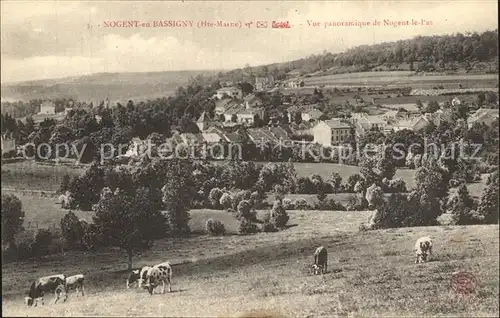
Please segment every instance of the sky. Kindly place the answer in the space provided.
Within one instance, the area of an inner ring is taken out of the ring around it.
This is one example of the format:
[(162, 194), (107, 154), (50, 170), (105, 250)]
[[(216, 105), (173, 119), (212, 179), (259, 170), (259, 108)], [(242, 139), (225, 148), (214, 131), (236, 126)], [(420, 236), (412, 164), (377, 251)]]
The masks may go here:
[[(106, 72), (140, 72), (242, 68), (247, 64), (252, 66), (288, 61), (327, 51), (335, 53), (359, 45), (406, 39), (419, 35), (449, 34), (458, 32), (494, 30), (498, 28), (496, 0), (448, 1), (368, 1), (162, 1), (90, 1), (20, 1), (2, 0), (1, 4), (1, 82), (11, 82), (64, 77)], [(117, 28), (105, 27), (106, 22), (131, 20), (149, 23), (156, 21), (182, 20), (194, 22), (193, 27), (174, 28), (170, 27), (139, 27)], [(205, 21), (218, 21), (242, 23), (241, 28), (197, 28), (198, 23)], [(369, 22), (380, 21), (380, 26), (325, 27), (325, 22), (356, 21)], [(407, 26), (383, 26), (384, 19), (394, 21), (431, 21), (433, 25)], [(291, 27), (287, 29), (271, 29), (271, 21), (288, 21)], [(268, 28), (256, 28), (257, 21), (268, 21)], [(309, 26), (309, 22), (319, 22), (319, 26)], [(247, 28), (244, 24), (252, 21), (252, 28)]]

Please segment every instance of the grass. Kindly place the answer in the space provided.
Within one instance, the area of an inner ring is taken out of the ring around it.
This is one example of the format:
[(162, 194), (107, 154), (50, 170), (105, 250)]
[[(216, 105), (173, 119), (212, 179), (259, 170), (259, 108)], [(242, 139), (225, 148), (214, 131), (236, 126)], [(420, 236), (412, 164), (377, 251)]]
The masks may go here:
[(2, 164), (1, 171), (1, 182), (2, 188), (9, 188), (21, 190), (33, 190), (56, 191), (59, 187), (64, 175), (68, 174), (72, 177), (81, 175), (84, 171), (82, 168), (63, 165), (41, 165), (31, 161), (24, 161), (22, 162), (18, 162), (6, 164)]
[[(365, 232), (357, 232), (357, 225), (368, 217), (368, 212), (292, 211), (290, 223), (298, 225), (281, 232), (242, 236), (234, 235), (223, 237), (200, 236), (183, 239), (167, 239), (156, 242), (153, 249), (134, 259), (137, 266), (168, 260), (174, 264), (173, 294), (149, 296), (146, 291), (125, 290), (125, 253), (115, 250), (103, 250), (96, 253), (71, 252), (47, 257), (43, 260), (4, 265), (2, 279), (3, 315), (10, 316), (218, 316), (234, 317), (238, 312), (258, 310), (290, 317), (305, 316), (325, 317), (355, 315), (367, 316), (380, 315), (412, 316), (416, 315), (489, 316), (498, 316), (498, 226), (487, 226), (407, 228)], [(23, 307), (22, 298), (30, 280), (40, 276), (60, 272), (68, 274), (84, 273), (87, 277), (87, 295), (83, 298), (70, 295), (68, 302), (55, 305), (49, 304), (51, 297), (47, 297), (46, 305), (38, 308)], [(457, 270), (471, 271), (477, 278), (480, 285), (472, 295), (460, 297), (452, 292), (450, 286), (451, 273)], [(430, 235), (435, 240), (435, 257), (427, 264), (415, 265), (412, 249), (416, 239), (424, 235)], [(305, 269), (311, 263), (314, 247), (324, 245), (329, 251), (329, 273), (323, 276), (310, 276)], [(201, 221), (203, 212), (209, 215), (211, 211), (193, 211)]]
[(382, 86), (386, 87), (390, 86), (401, 87), (406, 85), (415, 88), (419, 88), (439, 84), (439, 85), (464, 83), (465, 87), (470, 87), (471, 85), (475, 87), (493, 87), (498, 81), (496, 74), (485, 74), (477, 75), (478, 74), (445, 75), (411, 76), (412, 72), (390, 71), (388, 72), (368, 72), (332, 75), (320, 76), (313, 76), (308, 78), (304, 78), (305, 85), (349, 85), (372, 86)]

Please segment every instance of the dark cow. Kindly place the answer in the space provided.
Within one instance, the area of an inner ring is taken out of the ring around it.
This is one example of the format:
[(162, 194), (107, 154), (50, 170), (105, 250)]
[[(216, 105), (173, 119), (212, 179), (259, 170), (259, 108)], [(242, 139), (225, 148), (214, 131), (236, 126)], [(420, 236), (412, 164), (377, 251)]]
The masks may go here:
[(165, 294), (165, 283), (169, 284), (168, 285), (169, 291), (170, 293), (172, 291), (171, 286), (172, 268), (169, 262), (165, 262), (154, 266), (147, 271), (146, 278), (146, 284), (143, 286), (148, 289), (148, 292), (152, 295), (154, 290), (159, 284), (161, 281), (162, 285), (162, 293)]
[(312, 266), (315, 275), (320, 273), (320, 269), (322, 274), (325, 274), (327, 271), (327, 263), (328, 259), (326, 247), (320, 246), (315, 250), (314, 257), (314, 263)]
[(132, 284), (136, 282), (137, 282), (137, 286), (140, 288), (142, 284), (146, 279), (147, 271), (152, 267), (150, 266), (145, 266), (140, 269), (134, 269), (129, 275), (126, 281), (126, 286), (128, 290)]
[(55, 275), (39, 278), (32, 283), (27, 297), (25, 297), (25, 301), (27, 306), (32, 306), (36, 307), (40, 299), (43, 306), (43, 297), (45, 293), (54, 293), (55, 297), (54, 304), (60, 299), (61, 294), (64, 294), (64, 302), (67, 298), (66, 285), (66, 279), (65, 275), (61, 274), (59, 275)]

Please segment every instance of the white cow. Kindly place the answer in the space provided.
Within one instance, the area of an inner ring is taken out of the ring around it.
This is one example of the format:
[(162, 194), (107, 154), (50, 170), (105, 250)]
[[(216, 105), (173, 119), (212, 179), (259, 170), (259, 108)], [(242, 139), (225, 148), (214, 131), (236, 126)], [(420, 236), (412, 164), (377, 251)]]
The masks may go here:
[(142, 286), (147, 289), (151, 296), (155, 288), (162, 282), (162, 293), (165, 294), (165, 283), (169, 284), (168, 285), (169, 291), (170, 293), (172, 291), (171, 286), (172, 272), (172, 268), (170, 262), (166, 262), (159, 264), (152, 267), (147, 271), (145, 285)]
[(432, 254), (432, 245), (433, 247), (432, 239), (429, 237), (421, 237), (416, 241), (415, 245), (414, 250), (416, 254), (416, 259), (415, 263), (417, 264), (420, 263), (424, 263), (428, 261), (428, 257)]
[(70, 290), (75, 288), (77, 295), (79, 291), (81, 291), (81, 295), (84, 296), (84, 275), (82, 274), (76, 274), (78, 275), (71, 276), (66, 278), (66, 288), (68, 292)]

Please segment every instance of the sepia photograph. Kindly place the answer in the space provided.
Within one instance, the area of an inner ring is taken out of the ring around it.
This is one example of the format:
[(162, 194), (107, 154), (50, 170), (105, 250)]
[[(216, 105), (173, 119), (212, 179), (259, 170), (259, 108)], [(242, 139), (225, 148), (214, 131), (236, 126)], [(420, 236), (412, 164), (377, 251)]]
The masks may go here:
[(1, 161), (2, 315), (8, 317), (287, 317), (499, 317), (499, 87), (498, 4), (496, 0), (210, 1), (29, 1), (1, 0)]

